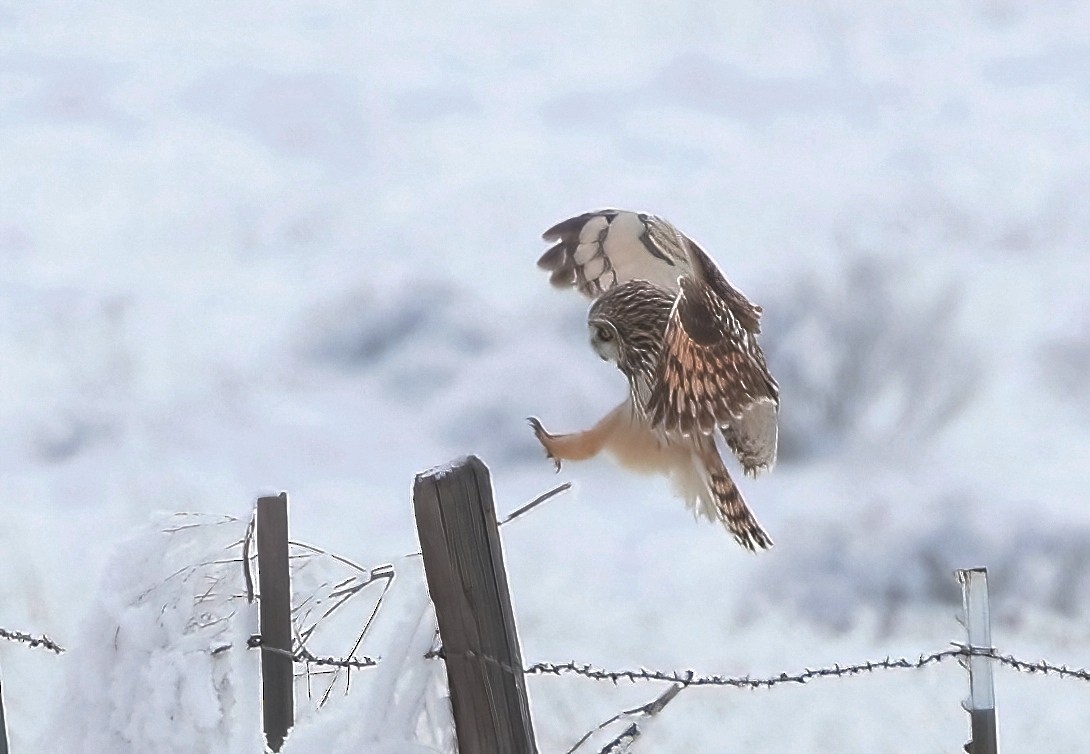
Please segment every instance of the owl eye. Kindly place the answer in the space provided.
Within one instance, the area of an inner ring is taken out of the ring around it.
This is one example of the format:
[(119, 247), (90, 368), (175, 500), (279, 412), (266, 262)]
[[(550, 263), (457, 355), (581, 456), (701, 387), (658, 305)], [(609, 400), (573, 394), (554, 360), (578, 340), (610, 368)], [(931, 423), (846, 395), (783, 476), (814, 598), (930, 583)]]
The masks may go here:
[(611, 330), (605, 327), (599, 326), (597, 329), (597, 335), (599, 340), (607, 342), (613, 340), (613, 334)]

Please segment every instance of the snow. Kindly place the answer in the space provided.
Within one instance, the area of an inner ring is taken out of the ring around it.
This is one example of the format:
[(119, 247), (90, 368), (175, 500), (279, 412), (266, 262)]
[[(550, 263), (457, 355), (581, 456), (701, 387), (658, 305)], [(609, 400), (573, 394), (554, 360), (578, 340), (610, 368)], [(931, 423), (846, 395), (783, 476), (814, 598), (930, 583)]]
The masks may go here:
[[(61, 657), (0, 641), (5, 711), (13, 751), (254, 751), (259, 721), (252, 607), (237, 602), (238, 567), (167, 578), (239, 541), (257, 495), (288, 490), (293, 537), (368, 568), (392, 562), (397, 573), (364, 650), (384, 658), (320, 708), (307, 697), (285, 751), (447, 751), (441, 663), (419, 659), (433, 639), (407, 494), (415, 473), (471, 452), (490, 464), (501, 515), (566, 479), (576, 488), (503, 529), (524, 658), (762, 676), (822, 664), (933, 651), (961, 638), (952, 568), (985, 564), (991, 569), (995, 642), (1002, 649), (1087, 667), (1088, 422), (1090, 187), (1090, 10), (1072, 2), (762, 3), (540, 4), (249, 3), (157, 6), (131, 2), (4, 5), (0, 15), (0, 627), (49, 634), (70, 650)], [(714, 527), (695, 524), (662, 480), (631, 478), (605, 460), (567, 466), (555, 477), (523, 421), (532, 414), (556, 431), (585, 427), (616, 403), (624, 381), (585, 346), (585, 301), (553, 290), (536, 266), (540, 231), (568, 216), (607, 205), (656, 212), (699, 239), (738, 287), (766, 308), (764, 343), (783, 388), (782, 458), (772, 475), (740, 484), (777, 548), (751, 558)], [(964, 673), (954, 665), (760, 692), (686, 689), (652, 722), (634, 750), (786, 749), (849, 752), (886, 747), (945, 752), (965, 741)], [(1004, 749), (1076, 749), (1085, 684), (998, 671), (996, 689)], [(541, 751), (563, 751), (604, 719), (652, 700), (662, 689), (533, 676), (529, 687)], [(375, 598), (363, 595), (324, 628), (317, 654), (345, 654)], [(317, 593), (346, 574), (321, 557), (293, 581), (298, 594)], [(196, 598), (210, 574), (230, 585), (213, 604), (231, 619), (203, 627)], [(172, 512), (201, 514), (204, 525), (167, 535)]]

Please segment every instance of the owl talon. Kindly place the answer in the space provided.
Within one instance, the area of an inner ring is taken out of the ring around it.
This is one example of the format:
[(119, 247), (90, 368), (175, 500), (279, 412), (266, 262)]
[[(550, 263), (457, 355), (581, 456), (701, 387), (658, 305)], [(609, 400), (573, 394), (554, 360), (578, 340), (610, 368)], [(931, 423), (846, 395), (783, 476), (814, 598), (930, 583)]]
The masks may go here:
[(541, 444), (545, 450), (547, 457), (553, 461), (556, 473), (559, 473), (561, 469), (561, 461), (553, 452), (550, 446), (550, 441), (553, 436), (548, 433), (536, 417), (529, 417), (527, 420), (534, 432), (536, 438)]

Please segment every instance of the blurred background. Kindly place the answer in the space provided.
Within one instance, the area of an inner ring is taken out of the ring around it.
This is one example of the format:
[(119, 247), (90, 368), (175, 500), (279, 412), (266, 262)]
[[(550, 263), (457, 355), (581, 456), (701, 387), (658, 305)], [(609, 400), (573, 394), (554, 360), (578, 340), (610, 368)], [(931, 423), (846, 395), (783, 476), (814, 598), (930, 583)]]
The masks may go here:
[[(690, 2), (620, 5), (557, 3), (75, 3), (3, 3), (0, 17), (0, 626), (46, 632), (78, 645), (116, 549), (165, 510), (247, 515), (256, 495), (284, 489), (292, 496), (292, 535), (363, 563), (380, 564), (417, 549), (408, 493), (414, 474), (467, 452), (490, 464), (502, 513), (564, 480), (576, 487), (505, 531), (508, 565), (525, 658), (768, 676), (817, 664), (934, 651), (961, 637), (954, 567), (991, 568), (996, 645), (1083, 666), (1090, 664), (1090, 507), (1086, 506), (1090, 439), (1090, 42), (1090, 7), (1074, 2)], [(623, 396), (624, 379), (585, 345), (585, 300), (551, 288), (536, 264), (544, 228), (569, 216), (608, 205), (666, 216), (710, 251), (732, 282), (765, 309), (763, 344), (782, 389), (781, 462), (773, 474), (741, 485), (777, 548), (753, 557), (717, 527), (695, 523), (662, 480), (630, 477), (604, 458), (552, 472), (524, 421), (535, 414), (554, 432), (588, 427)], [(965, 741), (964, 676), (955, 666), (764, 693), (689, 690), (647, 732), (647, 751), (724, 751), (726, 739), (747, 750), (868, 751), (878, 746), (949, 752)], [(1082, 685), (999, 673), (1001, 735), (1014, 751), (1072, 746), (1089, 697)], [(652, 690), (541, 678), (530, 687), (542, 750), (561, 751), (614, 712), (653, 699)], [(12, 741), (30, 741), (47, 728), (70, 669), (0, 644)]]

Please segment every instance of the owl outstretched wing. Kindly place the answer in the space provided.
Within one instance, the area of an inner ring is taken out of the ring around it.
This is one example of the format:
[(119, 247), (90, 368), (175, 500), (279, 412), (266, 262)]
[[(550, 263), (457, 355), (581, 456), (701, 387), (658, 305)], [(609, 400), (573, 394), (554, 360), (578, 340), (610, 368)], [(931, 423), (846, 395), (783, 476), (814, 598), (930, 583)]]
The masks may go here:
[(743, 328), (754, 334), (760, 333), (759, 321), (761, 310), (730, 284), (706, 252), (694, 241), (666, 220), (651, 214), (613, 209), (605, 209), (569, 218), (544, 231), (543, 239), (555, 243), (538, 259), (538, 266), (550, 272), (550, 282), (557, 287), (573, 287), (592, 299), (616, 285), (634, 280), (643, 280), (675, 293), (679, 292), (679, 277), (692, 276), (707, 283), (728, 305)]
[(738, 309), (712, 286), (694, 276), (681, 278), (681, 288), (665, 330), (658, 373), (647, 407), (652, 424), (668, 432), (685, 435), (710, 434), (721, 428), (727, 442), (748, 473), (753, 474), (774, 464), (777, 440), (778, 386), (769, 372), (749, 319), (760, 314), (756, 307)]
[(592, 299), (616, 285), (633, 280), (643, 280), (667, 290), (677, 291), (679, 276), (692, 274), (688, 239), (670, 223), (653, 215), (613, 209), (587, 213), (562, 221), (544, 232), (543, 239), (555, 243), (538, 261), (538, 266), (551, 272), (550, 282), (557, 287), (572, 287)]

